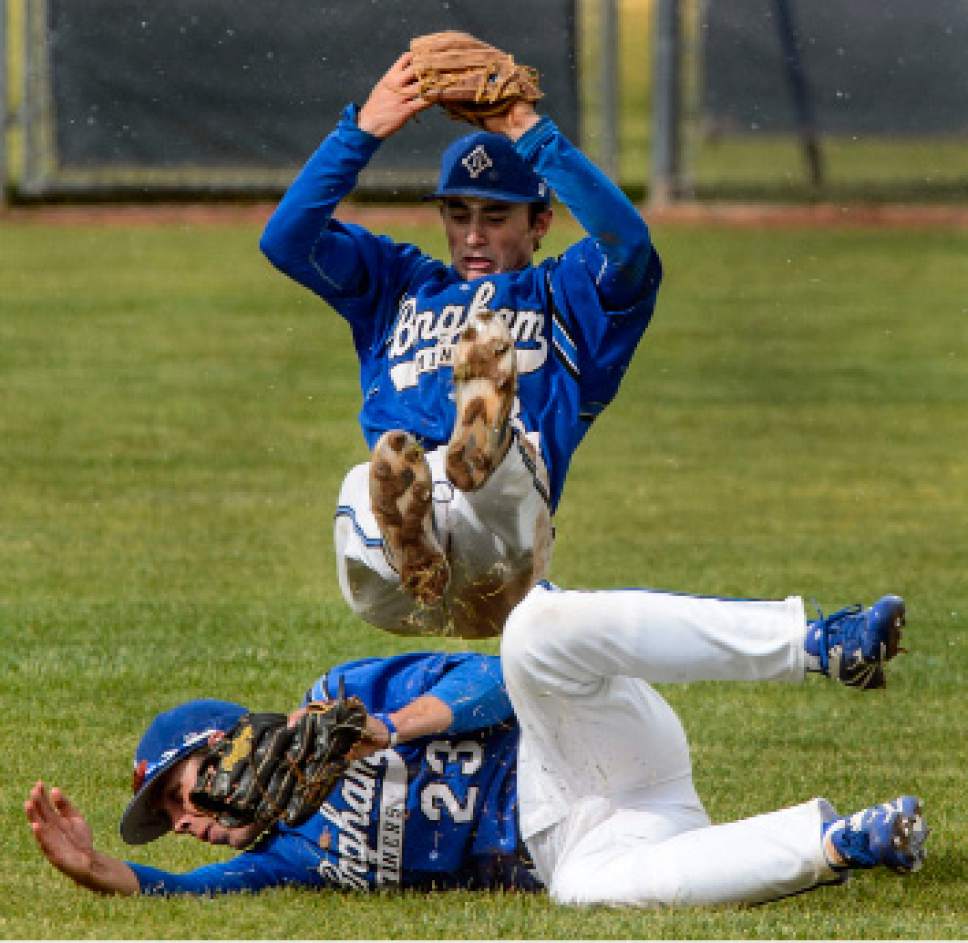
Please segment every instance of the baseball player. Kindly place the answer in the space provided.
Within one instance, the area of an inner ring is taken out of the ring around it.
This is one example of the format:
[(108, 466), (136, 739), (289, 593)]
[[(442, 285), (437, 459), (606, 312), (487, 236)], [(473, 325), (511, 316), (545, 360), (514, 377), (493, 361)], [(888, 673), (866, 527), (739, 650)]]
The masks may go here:
[(243, 706), (223, 701), (191, 701), (155, 718), (135, 753), (134, 796), (121, 819), (121, 835), (130, 843), (146, 843), (170, 831), (243, 850), (231, 859), (178, 875), (96, 852), (88, 824), (63, 794), (37, 782), (26, 803), (26, 814), (41, 850), (53, 865), (84, 887), (107, 893), (148, 894), (214, 893), (288, 885), (357, 889), (479, 887), (544, 888), (562, 904), (678, 905), (748, 903), (773, 899), (845, 879), (850, 870), (883, 865), (905, 873), (921, 867), (927, 835), (920, 800), (909, 794), (844, 818), (822, 797), (733, 823), (712, 825), (694, 788), (688, 746), (680, 720), (651, 684), (707, 680), (801, 681), (808, 670), (861, 686), (896, 652), (905, 606), (898, 596), (885, 596), (869, 608), (851, 607), (807, 624), (800, 597), (776, 601), (726, 600), (642, 590), (590, 592), (562, 591), (542, 582), (515, 608), (504, 631), (501, 655), (416, 653), (339, 664), (314, 683), (305, 700), (326, 699), (342, 685), (368, 709), (366, 739), (355, 747), (357, 757), (311, 818), (298, 828), (278, 823), (259, 836), (257, 826), (227, 828), (199, 812), (188, 799), (207, 745), (241, 717)]
[[(510, 608), (548, 571), (552, 540), (550, 517), (559, 502), (571, 457), (597, 415), (611, 402), (652, 314), (662, 269), (647, 226), (626, 196), (527, 101), (516, 101), (506, 113), (482, 120), (486, 129), (458, 139), (444, 152), (435, 193), (450, 252), (450, 264), (332, 216), (382, 142), (428, 106), (408, 51), (377, 82), (362, 108), (351, 104), (292, 184), (265, 228), (260, 247), (275, 266), (329, 303), (348, 322), (359, 363), (363, 400), (360, 421), (372, 460), (349, 471), (339, 496), (334, 529), (339, 585), (352, 610), (374, 625), (401, 634), (440, 633), (472, 638), (499, 634)], [(588, 235), (556, 258), (534, 264), (535, 251), (552, 223), (551, 192), (555, 191)]]

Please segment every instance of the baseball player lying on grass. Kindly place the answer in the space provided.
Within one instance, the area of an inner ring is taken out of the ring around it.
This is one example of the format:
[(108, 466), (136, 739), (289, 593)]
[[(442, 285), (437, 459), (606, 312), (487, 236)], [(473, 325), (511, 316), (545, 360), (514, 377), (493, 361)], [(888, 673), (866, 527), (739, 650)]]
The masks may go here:
[[(97, 853), (88, 824), (60, 791), (36, 783), (25, 805), (40, 850), (56, 868), (91, 890), (129, 894), (203, 894), (290, 885), (353, 888), (544, 888), (561, 904), (700, 905), (762, 902), (845, 879), (851, 870), (881, 866), (908, 873), (921, 867), (927, 835), (920, 799), (909, 794), (845, 817), (823, 798), (727, 824), (712, 825), (695, 791), (685, 733), (677, 715), (651, 685), (702, 680), (799, 681), (814, 670), (862, 689), (884, 685), (884, 663), (897, 653), (905, 603), (888, 595), (866, 610), (854, 606), (807, 624), (801, 598), (772, 601), (727, 600), (643, 590), (565, 592), (542, 582), (514, 609), (503, 634), (501, 655), (416, 653), (339, 664), (315, 682), (306, 703), (328, 699), (342, 687), (369, 710), (362, 737), (349, 752), (350, 764), (301, 825), (263, 816), (247, 825), (226, 825), (194, 805), (214, 743), (246, 713), (240, 704), (193, 700), (155, 718), (135, 753), (135, 793), (121, 820), (121, 835), (132, 844), (146, 843), (170, 831), (244, 850), (232, 859), (179, 875)], [(245, 737), (230, 738), (220, 755), (243, 754)]]
[[(443, 153), (436, 199), (451, 259), (449, 264), (332, 216), (383, 141), (440, 97), (423, 66), (407, 51), (376, 84), (362, 108), (347, 105), (336, 127), (304, 166), (265, 228), (260, 248), (279, 269), (324, 299), (348, 322), (359, 361), (363, 398), (360, 421), (372, 460), (351, 470), (341, 486), (334, 528), (339, 583), (349, 606), (368, 622), (398, 634), (440, 633), (472, 638), (498, 635), (511, 608), (548, 571), (552, 540), (550, 517), (559, 501), (571, 457), (593, 421), (613, 398), (652, 314), (662, 270), (647, 226), (625, 195), (520, 94), (514, 94), (474, 121), (487, 129), (459, 139)], [(552, 222), (552, 189), (588, 233), (561, 255), (534, 265), (534, 254)], [(439, 48), (459, 61), (477, 41), (463, 34), (446, 34)]]

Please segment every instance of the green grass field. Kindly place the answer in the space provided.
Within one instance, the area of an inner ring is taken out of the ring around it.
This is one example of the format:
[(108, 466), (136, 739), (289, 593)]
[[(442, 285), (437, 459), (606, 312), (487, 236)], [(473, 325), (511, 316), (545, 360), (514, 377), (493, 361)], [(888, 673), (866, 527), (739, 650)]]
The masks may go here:
[[(812, 678), (799, 687), (712, 683), (664, 688), (692, 737), (698, 788), (715, 820), (726, 820), (825, 794), (846, 811), (909, 789), (924, 795), (934, 831), (926, 870), (906, 880), (884, 872), (764, 907), (656, 912), (558, 909), (543, 898), (470, 894), (379, 896), (285, 892), (207, 900), (100, 899), (74, 888), (38, 856), (20, 808), (36, 777), (62, 785), (89, 816), (103, 851), (183, 870), (222, 854), (173, 837), (144, 848), (126, 849), (116, 825), (128, 795), (131, 751), (144, 723), (159, 709), (202, 694), (239, 699), (261, 709), (287, 709), (330, 663), (348, 657), (459, 643), (393, 638), (350, 617), (336, 586), (330, 531), (335, 492), (347, 466), (366, 457), (355, 419), (359, 398), (348, 334), (337, 318), (260, 261), (256, 227), (55, 228), (4, 221), (0, 225), (0, 670), (2, 678), (0, 936), (7, 938), (629, 938), (964, 938), (968, 927), (968, 814), (965, 806), (968, 561), (968, 303), (964, 275), (968, 232), (656, 229), (667, 272), (656, 316), (618, 398), (579, 451), (560, 511), (553, 577), (564, 585), (608, 587), (642, 585), (724, 595), (816, 597), (825, 609), (897, 590), (909, 599), (909, 654), (892, 663), (888, 690), (864, 695)], [(427, 233), (399, 228), (394, 234), (442, 251)], [(552, 251), (576, 234), (560, 222)]]

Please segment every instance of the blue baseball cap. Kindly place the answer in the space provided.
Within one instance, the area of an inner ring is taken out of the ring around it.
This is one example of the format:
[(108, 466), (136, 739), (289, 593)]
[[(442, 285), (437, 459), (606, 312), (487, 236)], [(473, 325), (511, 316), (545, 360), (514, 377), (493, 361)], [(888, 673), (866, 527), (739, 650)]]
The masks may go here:
[(514, 203), (550, 202), (550, 188), (519, 155), (510, 139), (503, 135), (489, 132), (477, 132), (461, 138), (451, 144), (442, 155), (438, 189), (424, 199), (438, 199), (454, 196), (474, 197)]
[(184, 703), (156, 716), (145, 732), (135, 751), (132, 785), (134, 796), (121, 818), (120, 831), (122, 837), (128, 844), (145, 844), (158, 838), (170, 830), (171, 825), (166, 814), (153, 806), (154, 788), (165, 773), (181, 760), (206, 745), (211, 735), (217, 731), (229, 731), (246, 712), (246, 708), (236, 703), (209, 699), (201, 699)]

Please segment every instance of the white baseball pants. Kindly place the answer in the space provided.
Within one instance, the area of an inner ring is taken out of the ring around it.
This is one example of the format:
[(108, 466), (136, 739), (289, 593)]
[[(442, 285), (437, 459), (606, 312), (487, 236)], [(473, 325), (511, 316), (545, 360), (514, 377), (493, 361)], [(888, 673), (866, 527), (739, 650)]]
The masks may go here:
[(427, 453), (433, 484), (434, 530), (451, 567), (451, 579), (440, 606), (420, 606), (400, 585), (400, 579), (384, 554), (382, 535), (370, 507), (368, 463), (352, 468), (342, 483), (333, 527), (339, 585), (349, 607), (369, 623), (398, 634), (456, 634), (467, 638), (499, 635), (509, 607), (496, 604), (501, 592), (510, 587), (516, 602), (536, 580), (544, 577), (550, 564), (552, 533), (547, 497), (547, 476), (539, 456), (536, 464), (517, 439), (484, 485), (474, 492), (461, 492), (450, 483), (445, 472), (445, 445)]
[(795, 596), (782, 601), (723, 600), (641, 590), (587, 592), (558, 590), (541, 584), (513, 611), (504, 631), (501, 655), (506, 684), (522, 730), (518, 767), (521, 831), (554, 901), (571, 904), (676, 905), (762, 902), (840, 879), (825, 861), (821, 845), (822, 822), (834, 817), (834, 809), (823, 799), (724, 825), (712, 826), (693, 787), (688, 745), (680, 720), (650, 683), (708, 680), (802, 680), (805, 622), (802, 600)]

